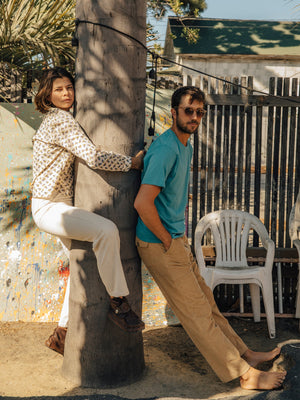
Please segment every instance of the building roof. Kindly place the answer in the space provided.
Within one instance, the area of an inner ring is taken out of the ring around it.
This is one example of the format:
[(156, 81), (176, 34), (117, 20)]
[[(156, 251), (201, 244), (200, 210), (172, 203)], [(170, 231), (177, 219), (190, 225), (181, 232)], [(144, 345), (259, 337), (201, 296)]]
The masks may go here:
[(200, 18), (188, 18), (184, 19), (184, 24), (188, 27), (199, 29), (199, 41), (195, 44), (190, 44), (183, 35), (184, 26), (177, 17), (170, 17), (168, 23), (168, 27), (165, 45), (165, 56), (174, 56), (174, 54), (223, 55), (245, 55), (268, 56), (300, 56), (300, 22), (280, 21), (244, 20), (210, 19)]

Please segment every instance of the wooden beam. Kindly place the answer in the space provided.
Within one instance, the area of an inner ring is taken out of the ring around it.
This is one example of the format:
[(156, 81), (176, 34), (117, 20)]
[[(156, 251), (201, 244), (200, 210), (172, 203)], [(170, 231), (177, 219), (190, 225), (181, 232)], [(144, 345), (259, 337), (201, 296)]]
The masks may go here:
[(300, 100), (299, 96), (292, 96), (278, 97), (259, 95), (248, 95), (244, 94), (240, 95), (228, 94), (206, 94), (206, 105), (218, 105), (241, 106), (265, 106), (296, 107), (300, 107)]

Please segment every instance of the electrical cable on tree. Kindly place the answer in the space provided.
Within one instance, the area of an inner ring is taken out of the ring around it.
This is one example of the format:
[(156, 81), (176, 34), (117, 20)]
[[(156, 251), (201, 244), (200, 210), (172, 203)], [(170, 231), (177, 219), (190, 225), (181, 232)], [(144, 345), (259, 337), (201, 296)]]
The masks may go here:
[(150, 125), (148, 131), (148, 135), (150, 136), (154, 136), (155, 130), (155, 101), (156, 97), (157, 81), (157, 70), (158, 56), (156, 53), (152, 53), (152, 68), (149, 72), (149, 78), (153, 80), (154, 80), (153, 99), (153, 105), (152, 112), (150, 120)]

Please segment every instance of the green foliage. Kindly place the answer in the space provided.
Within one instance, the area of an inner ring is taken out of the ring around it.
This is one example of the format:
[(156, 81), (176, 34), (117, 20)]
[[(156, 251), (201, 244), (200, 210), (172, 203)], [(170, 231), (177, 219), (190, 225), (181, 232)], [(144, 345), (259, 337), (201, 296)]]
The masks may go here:
[(193, 44), (197, 43), (199, 37), (199, 33), (200, 29), (191, 28), (184, 26), (183, 31), (184, 32), (180, 35), (183, 37), (185, 37), (189, 44)]
[(199, 17), (201, 13), (207, 8), (206, 0), (148, 0), (147, 2), (148, 8), (152, 14), (154, 16), (159, 19), (165, 16), (167, 12), (172, 12), (177, 16), (184, 27), (183, 32), (183, 36), (187, 39), (188, 43), (196, 43), (199, 38), (199, 29), (190, 28), (185, 26), (184, 21), (184, 17)]
[(50, 65), (66, 65), (74, 63), (75, 56), (75, 52), (71, 45), (71, 39), (74, 29), (75, 5), (75, 0), (2, 0), (0, 3), (0, 63), (10, 68), (17, 68), (24, 71), (34, 68), (40, 68)]
[(151, 24), (147, 23), (146, 33), (147, 39), (147, 45), (149, 48), (149, 44), (151, 48), (151, 43), (157, 40), (158, 38), (158, 33), (155, 29)]
[(201, 12), (203, 12), (207, 7), (206, 0), (148, 0), (147, 3), (148, 8), (156, 18), (160, 18), (165, 16), (166, 12), (170, 11), (174, 13), (179, 17), (188, 16), (199, 16)]

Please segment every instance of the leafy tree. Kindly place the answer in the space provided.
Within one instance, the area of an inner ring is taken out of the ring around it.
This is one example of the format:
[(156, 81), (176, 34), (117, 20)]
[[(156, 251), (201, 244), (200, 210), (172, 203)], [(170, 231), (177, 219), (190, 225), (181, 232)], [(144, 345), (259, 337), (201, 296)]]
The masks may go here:
[(14, 68), (25, 71), (33, 68), (39, 68), (54, 64), (67, 65), (73, 64), (75, 56), (74, 51), (71, 45), (71, 39), (74, 28), (75, 6), (75, 0), (0, 0), (0, 63), (7, 67)]
[(153, 16), (159, 19), (165, 16), (167, 12), (173, 13), (178, 16), (184, 28), (183, 33), (185, 37), (189, 43), (196, 43), (199, 37), (199, 29), (191, 28), (185, 26), (184, 21), (184, 17), (199, 17), (201, 13), (207, 8), (206, 0), (148, 0), (147, 3), (148, 9)]
[[(60, 65), (67, 66), (72, 70), (74, 65), (75, 51), (71, 44), (71, 40), (75, 27), (75, 10), (76, 0), (0, 0), (0, 64), (10, 69), (15, 68), (22, 71), (33, 69), (41, 69), (51, 65)], [(147, 0), (148, 10), (157, 18), (163, 17), (167, 12), (171, 12), (180, 17), (184, 25), (184, 16), (198, 16), (207, 8), (205, 0)], [(148, 45), (151, 49), (158, 52), (159, 46), (151, 44), (157, 39), (157, 34), (149, 24), (147, 30)], [(189, 41), (196, 41), (198, 36), (196, 30), (185, 28), (185, 34)]]

